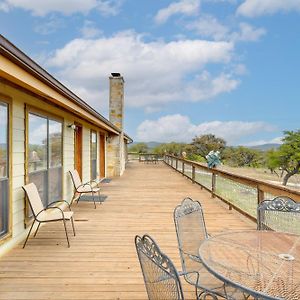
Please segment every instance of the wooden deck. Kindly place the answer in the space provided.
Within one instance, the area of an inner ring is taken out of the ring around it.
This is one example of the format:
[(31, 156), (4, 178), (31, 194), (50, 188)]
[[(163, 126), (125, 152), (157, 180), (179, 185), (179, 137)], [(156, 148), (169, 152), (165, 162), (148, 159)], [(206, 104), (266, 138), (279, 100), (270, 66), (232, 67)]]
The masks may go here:
[[(220, 200), (212, 199), (208, 193), (162, 163), (157, 165), (138, 163), (129, 163), (126, 173), (120, 178), (114, 178), (109, 184), (103, 184), (103, 194), (108, 196), (107, 200), (95, 210), (92, 203), (84, 203), (74, 204), (77, 236), (71, 238), (71, 248), (67, 248), (62, 223), (48, 224), (41, 228), (36, 238), (30, 238), (25, 249), (19, 246), (0, 259), (0, 299), (11, 300), (38, 300), (51, 299), (55, 300), (126, 299), (130, 300), (139, 299), (147, 299), (143, 281), (134, 246), (134, 235), (148, 233), (154, 237), (163, 251), (171, 257), (179, 270), (180, 264), (175, 231), (173, 221), (173, 209), (184, 197), (188, 196), (200, 200), (204, 208), (206, 221), (209, 233), (214, 234), (228, 230), (233, 230), (255, 228), (255, 224), (236, 212), (230, 211)], [(193, 289), (184, 284), (186, 299), (194, 299)]]

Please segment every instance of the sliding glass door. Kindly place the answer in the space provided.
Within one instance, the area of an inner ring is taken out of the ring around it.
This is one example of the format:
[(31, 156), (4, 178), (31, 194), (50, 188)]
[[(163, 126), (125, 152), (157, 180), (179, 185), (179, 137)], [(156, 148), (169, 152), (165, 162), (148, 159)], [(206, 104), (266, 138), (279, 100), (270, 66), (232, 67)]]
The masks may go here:
[(8, 104), (0, 101), (0, 237), (8, 233), (9, 213), (9, 163), (9, 116), (8, 111), (9, 109)]
[(35, 183), (38, 189), (44, 205), (62, 198), (62, 122), (53, 119), (46, 116), (33, 113), (28, 113), (28, 175), (29, 182)]

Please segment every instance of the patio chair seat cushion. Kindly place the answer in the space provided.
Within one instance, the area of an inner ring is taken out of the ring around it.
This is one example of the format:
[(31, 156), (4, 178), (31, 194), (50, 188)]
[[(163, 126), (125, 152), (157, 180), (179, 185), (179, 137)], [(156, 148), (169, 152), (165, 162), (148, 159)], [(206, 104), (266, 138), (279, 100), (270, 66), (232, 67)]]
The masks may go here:
[(87, 186), (82, 186), (77, 188), (77, 192), (82, 193), (87, 193), (94, 192), (96, 193), (100, 191), (100, 188), (91, 188), (90, 186), (86, 185)]
[[(38, 215), (37, 219), (41, 222), (58, 220), (62, 220), (62, 212), (57, 209), (49, 209), (45, 211), (44, 211)], [(70, 220), (71, 219), (73, 215), (73, 211), (66, 211), (68, 212), (63, 212), (64, 216), (64, 217), (66, 220)]]

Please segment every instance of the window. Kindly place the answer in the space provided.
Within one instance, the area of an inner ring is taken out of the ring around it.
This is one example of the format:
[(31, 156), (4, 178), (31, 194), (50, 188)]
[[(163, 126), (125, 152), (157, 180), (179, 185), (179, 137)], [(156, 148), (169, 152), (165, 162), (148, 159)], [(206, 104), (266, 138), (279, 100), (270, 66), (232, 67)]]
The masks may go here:
[(44, 205), (62, 198), (62, 122), (53, 119), (48, 117), (32, 113), (28, 113), (28, 174), (29, 182), (35, 183), (38, 189)]
[(97, 134), (95, 131), (91, 131), (90, 142), (90, 146), (91, 152), (90, 150), (91, 166), (91, 179), (96, 179), (97, 175)]
[(0, 219), (0, 237), (4, 235), (8, 232), (9, 212), (9, 155), (8, 157), (9, 149), (9, 136), (8, 132), (9, 128), (9, 119), (8, 115), (9, 111), (8, 104), (0, 101)]

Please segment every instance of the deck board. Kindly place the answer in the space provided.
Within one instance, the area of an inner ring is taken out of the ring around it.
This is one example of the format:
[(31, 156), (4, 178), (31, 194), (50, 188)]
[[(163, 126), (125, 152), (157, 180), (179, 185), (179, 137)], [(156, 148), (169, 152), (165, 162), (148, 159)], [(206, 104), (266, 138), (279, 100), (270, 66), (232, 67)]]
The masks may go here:
[[(114, 178), (109, 184), (102, 184), (102, 193), (108, 196), (107, 200), (95, 210), (92, 203), (83, 202), (73, 206), (77, 235), (70, 237), (71, 248), (67, 248), (62, 223), (47, 224), (41, 228), (36, 238), (30, 238), (25, 249), (19, 245), (0, 259), (0, 300), (43, 300), (48, 299), (59, 300), (126, 299), (130, 300), (141, 299), (147, 299), (143, 281), (134, 246), (134, 235), (147, 233), (153, 236), (163, 251), (171, 257), (179, 270), (180, 264), (175, 231), (173, 221), (173, 209), (186, 196), (199, 200), (203, 205), (207, 227), (210, 234), (215, 234), (228, 230), (255, 229), (255, 224), (236, 212), (231, 210), (219, 200), (211, 198), (209, 193), (174, 171), (162, 163), (154, 165), (134, 162), (129, 164), (125, 174), (119, 178)], [(184, 284), (186, 299), (194, 299), (194, 293), (192, 288)]]

